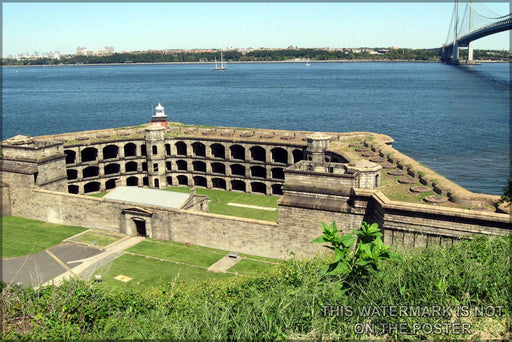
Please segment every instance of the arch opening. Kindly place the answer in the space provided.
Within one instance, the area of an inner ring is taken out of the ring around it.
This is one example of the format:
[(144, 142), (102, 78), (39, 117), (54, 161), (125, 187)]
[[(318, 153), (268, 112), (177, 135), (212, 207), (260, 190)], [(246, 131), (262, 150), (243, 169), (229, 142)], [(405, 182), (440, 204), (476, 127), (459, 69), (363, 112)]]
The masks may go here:
[(125, 157), (129, 157), (136, 156), (136, 145), (133, 143), (126, 143), (128, 144), (124, 145), (124, 153)]
[(66, 164), (74, 164), (76, 161), (76, 152), (72, 150), (66, 150), (64, 151), (65, 155)]
[(271, 153), (273, 162), (278, 163), (287, 164), (288, 162), (288, 153), (285, 149), (278, 147), (273, 149), (272, 148)]
[(225, 157), (225, 148), (223, 145), (216, 143), (210, 146), (213, 158), (220, 158), (224, 159)]
[(107, 146), (103, 148), (103, 160), (110, 159), (116, 159), (118, 156), (118, 150), (119, 150), (118, 146), (114, 145), (107, 145)]

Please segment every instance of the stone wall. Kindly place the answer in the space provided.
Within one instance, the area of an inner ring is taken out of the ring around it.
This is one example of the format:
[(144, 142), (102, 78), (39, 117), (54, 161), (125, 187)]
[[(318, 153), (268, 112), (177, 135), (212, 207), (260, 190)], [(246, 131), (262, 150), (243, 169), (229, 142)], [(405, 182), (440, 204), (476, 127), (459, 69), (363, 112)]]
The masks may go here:
[(118, 232), (123, 232), (123, 212), (128, 210), (132, 212), (146, 213), (148, 224), (149, 236), (155, 238), (244, 253), (268, 257), (285, 258), (283, 240), (279, 235), (279, 228), (276, 223), (263, 221), (231, 217), (206, 213), (146, 205), (136, 206), (132, 203), (111, 200), (81, 195), (69, 194), (39, 189), (25, 191), (13, 191), (12, 199), (16, 204), (13, 208), (12, 215), (54, 223), (72, 225)]
[(430, 205), (391, 201), (378, 191), (374, 191), (369, 209), (373, 218), (383, 229), (385, 243), (395, 245), (403, 244), (408, 246), (423, 247), (431, 245), (450, 244), (454, 241), (479, 235), (493, 236), (511, 234), (511, 217), (507, 214), (483, 212)]
[(11, 206), (10, 195), (9, 186), (5, 184), (0, 184), (0, 189), (1, 199), (0, 197), (1, 205), (1, 211), (2, 217), (6, 216), (10, 216), (12, 215), (11, 210)]

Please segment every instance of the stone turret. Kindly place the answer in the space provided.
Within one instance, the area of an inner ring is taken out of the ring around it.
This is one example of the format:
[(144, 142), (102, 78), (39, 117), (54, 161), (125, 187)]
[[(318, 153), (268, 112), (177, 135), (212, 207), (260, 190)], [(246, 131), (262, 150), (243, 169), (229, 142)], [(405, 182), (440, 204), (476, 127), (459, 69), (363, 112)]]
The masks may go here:
[(145, 140), (147, 152), (148, 178), (149, 186), (151, 188), (159, 188), (165, 185), (165, 166), (166, 168), (165, 159), (166, 155), (165, 144), (165, 128), (161, 126), (154, 126), (152, 125), (145, 129)]
[(329, 147), (330, 137), (324, 134), (320, 133), (315, 133), (307, 137), (307, 148), (306, 152), (308, 160), (312, 161), (315, 167), (324, 165), (326, 161), (325, 153)]

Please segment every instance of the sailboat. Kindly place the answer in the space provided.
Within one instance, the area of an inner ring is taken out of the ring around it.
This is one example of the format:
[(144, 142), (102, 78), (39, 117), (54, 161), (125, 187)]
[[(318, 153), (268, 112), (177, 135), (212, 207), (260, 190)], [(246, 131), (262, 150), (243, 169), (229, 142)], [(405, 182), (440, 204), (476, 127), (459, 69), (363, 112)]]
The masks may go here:
[(310, 66), (309, 59), (307, 59), (306, 62), (305, 66), (306, 64), (306, 66)]
[(222, 50), (221, 53), (221, 65), (222, 66), (218, 67), (216, 57), (215, 60), (215, 68), (214, 66), (213, 70), (227, 70), (227, 67), (224, 66), (223, 58), (222, 54)]

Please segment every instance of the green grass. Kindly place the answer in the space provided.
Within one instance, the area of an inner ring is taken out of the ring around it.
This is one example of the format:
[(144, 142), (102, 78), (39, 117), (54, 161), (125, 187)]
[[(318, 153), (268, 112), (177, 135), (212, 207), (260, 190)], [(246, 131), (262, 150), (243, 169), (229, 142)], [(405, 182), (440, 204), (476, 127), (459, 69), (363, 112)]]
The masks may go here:
[(275, 266), (274, 264), (254, 260), (246, 259), (242, 259), (236, 264), (227, 271), (231, 272), (235, 272), (240, 274), (249, 275), (255, 276), (263, 274), (271, 268)]
[(23, 256), (37, 253), (62, 242), (63, 240), (86, 230), (86, 228), (47, 223), (40, 221), (10, 216), (11, 217), (2, 217), (2, 231), (0, 243), (2, 246), (2, 257), (7, 258)]
[[(209, 212), (211, 213), (245, 218), (263, 220), (276, 222), (278, 218), (278, 211), (270, 211), (239, 207), (230, 206), (226, 205), (230, 202), (260, 206), (273, 208), (277, 208), (278, 197), (274, 196), (269, 196), (249, 194), (245, 193), (231, 192), (220, 190), (197, 188), (197, 194), (204, 195), (208, 195), (210, 199), (209, 206)], [(191, 192), (189, 187), (169, 187), (164, 190), (187, 193)]]
[(99, 192), (101, 193), (97, 193), (88, 195), (88, 196), (101, 198), (102, 197), (103, 197), (109, 193), (107, 192)]
[(136, 245), (127, 249), (127, 252), (135, 253), (178, 262), (205, 267), (209, 267), (228, 253), (220, 254), (222, 253), (200, 250), (193, 248), (189, 248), (185, 246), (162, 244), (150, 241), (142, 241)]
[(76, 242), (84, 243), (89, 245), (103, 247), (107, 246), (121, 238), (96, 232), (86, 232), (76, 238)]
[[(128, 290), (140, 290), (144, 291), (148, 286), (163, 286), (176, 280), (180, 282), (186, 282), (209, 279), (226, 279), (234, 276), (228, 273), (216, 273), (207, 271), (207, 269), (199, 267), (193, 267), (186, 265), (144, 257), (144, 256), (124, 254), (109, 264), (99, 269), (94, 273), (101, 275), (103, 280), (101, 286), (125, 291)], [(134, 278), (128, 282), (122, 282), (113, 278), (119, 275), (123, 275)]]
[[(149, 285), (158, 286), (172, 282), (178, 274), (178, 282), (203, 281), (210, 278), (220, 280), (235, 277), (233, 273), (218, 273), (207, 271), (207, 268), (229, 253), (226, 251), (197, 246), (191, 246), (169, 241), (145, 240), (126, 250), (126, 254), (96, 272), (96, 274), (101, 274), (104, 280), (103, 285), (121, 290), (144, 288)], [(267, 262), (244, 259), (228, 271), (242, 275), (257, 276), (268, 270), (274, 265)], [(126, 283), (113, 278), (121, 274), (134, 279)], [(266, 258), (276, 263), (278, 260)]]
[[(507, 276), (510, 269), (509, 251), (512, 240), (510, 236), (488, 239), (483, 237), (449, 246), (397, 250), (403, 259), (383, 262), (384, 277), (378, 277), (371, 274), (364, 278), (354, 279), (342, 290), (343, 278), (323, 274), (322, 269), (334, 255), (302, 259), (292, 258), (255, 277), (238, 277), (223, 275), (228, 279), (220, 279), (219, 274), (200, 273), (205, 269), (192, 270), (175, 268), (172, 263), (128, 255), (118, 258), (110, 267), (110, 275), (121, 273), (134, 278), (127, 284), (107, 278), (103, 283), (67, 282), (58, 287), (44, 287), (38, 290), (18, 288), (14, 286), (4, 288), (0, 304), (4, 308), (3, 339), (49, 339), (109, 340), (126, 339), (247, 340), (457, 340), (510, 340), (510, 324), (512, 295), (510, 291), (511, 279)], [(391, 306), (427, 308), (427, 313), (431, 313), (434, 307), (452, 307), (454, 316), (389, 314), (360, 314), (357, 308), (384, 308)], [(410, 332), (413, 325), (428, 326), (435, 324), (470, 323), (470, 334)], [(474, 313), (477, 307), (502, 307), (502, 316), (476, 317)], [(402, 325), (409, 334), (401, 336), (399, 328), (389, 332), (379, 329), (379, 324), (387, 324), (391, 327)], [(375, 334), (355, 332), (355, 327), (376, 326)], [(456, 308), (467, 308), (470, 315), (456, 315)], [(187, 281), (191, 271), (195, 280), (203, 276), (204, 281)], [(148, 268), (152, 270), (147, 281), (139, 276), (147, 273)], [(174, 277), (178, 274), (183, 281), (173, 284)], [(127, 289), (119, 291), (116, 284), (126, 285)], [(332, 315), (324, 310), (331, 306), (335, 309)], [(354, 309), (342, 314), (341, 307)], [(122, 267), (117, 269), (117, 261)]]

